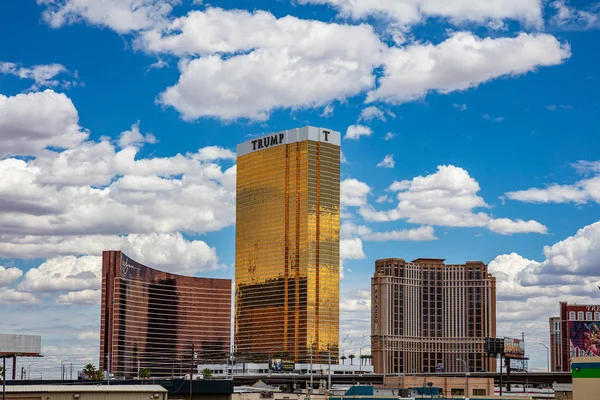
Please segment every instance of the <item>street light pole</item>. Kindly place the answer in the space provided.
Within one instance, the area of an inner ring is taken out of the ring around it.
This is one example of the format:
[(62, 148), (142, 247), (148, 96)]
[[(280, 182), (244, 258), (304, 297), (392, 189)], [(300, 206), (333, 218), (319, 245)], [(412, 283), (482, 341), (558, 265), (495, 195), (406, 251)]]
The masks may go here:
[(359, 349), (359, 360), (360, 364), (359, 373), (362, 374), (362, 362), (363, 364), (362, 357), (362, 349), (369, 347), (371, 346), (369, 345), (365, 345)]
[(65, 375), (64, 371), (64, 367), (63, 363), (67, 361), (70, 361), (68, 360), (62, 360), (61, 363), (61, 380), (64, 380), (64, 375)]
[(463, 363), (465, 366), (465, 379), (466, 387), (465, 396), (465, 400), (468, 398), (468, 366), (466, 361), (460, 358), (457, 358), (457, 360), (463, 362)]
[(549, 350), (548, 346), (544, 345), (546, 344), (540, 343), (539, 344), (546, 348), (547, 352), (547, 368), (548, 372), (550, 372), (550, 368), (549, 355)]

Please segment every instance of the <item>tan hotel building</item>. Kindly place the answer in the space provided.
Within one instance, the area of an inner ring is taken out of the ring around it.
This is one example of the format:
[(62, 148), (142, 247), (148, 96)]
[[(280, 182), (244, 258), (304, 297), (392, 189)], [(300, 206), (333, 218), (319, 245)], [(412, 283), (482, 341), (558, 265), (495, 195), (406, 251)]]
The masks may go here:
[(326, 363), (330, 353), (332, 362), (337, 363), (339, 340), (340, 162), (340, 133), (322, 128), (304, 127), (270, 134), (249, 140), (237, 146), (236, 266), (235, 277), (235, 351), (239, 357), (258, 360), (277, 357), (300, 363), (309, 363), (311, 347), (314, 363)]
[(496, 371), (496, 359), (487, 359), (484, 353), (484, 338), (496, 336), (496, 280), (488, 272), (487, 265), (480, 261), (470, 261), (465, 264), (445, 264), (443, 259), (420, 258), (410, 262), (397, 258), (375, 260), (375, 274), (372, 280), (371, 335), (373, 362), (375, 373), (427, 373), (439, 371), (451, 372), (476, 371)]

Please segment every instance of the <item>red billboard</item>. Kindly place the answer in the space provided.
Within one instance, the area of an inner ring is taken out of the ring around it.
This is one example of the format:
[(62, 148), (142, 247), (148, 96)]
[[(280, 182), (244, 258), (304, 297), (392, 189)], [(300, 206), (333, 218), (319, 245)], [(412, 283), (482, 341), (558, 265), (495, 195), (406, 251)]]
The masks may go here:
[(525, 358), (524, 341), (519, 339), (511, 338), (504, 338), (504, 357), (509, 358), (521, 359)]

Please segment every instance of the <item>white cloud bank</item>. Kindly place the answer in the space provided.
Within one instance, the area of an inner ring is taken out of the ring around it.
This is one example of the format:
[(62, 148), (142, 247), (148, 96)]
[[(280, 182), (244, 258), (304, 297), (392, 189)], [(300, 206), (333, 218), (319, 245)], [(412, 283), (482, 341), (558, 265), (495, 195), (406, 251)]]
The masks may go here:
[(71, 100), (65, 95), (49, 89), (42, 92), (38, 92), (8, 96), (0, 95), (0, 140), (2, 144), (0, 148), (0, 158), (9, 155), (38, 155), (48, 146), (71, 149), (87, 139), (88, 135), (78, 124), (78, 113)]
[(392, 1), (382, 0), (300, 0), (301, 3), (328, 4), (339, 10), (342, 15), (357, 19), (361, 19), (371, 16), (388, 18), (404, 25), (412, 25), (420, 23), (429, 18), (445, 18), (456, 24), (471, 22), (485, 23), (490, 21), (507, 19), (520, 21), (528, 25), (538, 26), (542, 25), (542, 5), (541, 0), (456, 0), (452, 1), (440, 0), (396, 0)]
[(59, 75), (70, 74), (66, 67), (61, 64), (56, 63), (35, 65), (30, 67), (25, 67), (19, 64), (10, 62), (0, 62), (0, 74), (6, 74), (15, 76), (20, 79), (33, 80), (34, 82), (29, 90), (36, 91), (43, 87), (52, 88), (59, 86), (67, 89), (79, 83), (75, 80), (60, 80), (56, 78)]
[(370, 188), (365, 184), (354, 179), (348, 193), (361, 194), (364, 201), (357, 201), (347, 202), (346, 206), (359, 206), (358, 212), (366, 221), (375, 222), (385, 222), (403, 220), (416, 224), (461, 227), (485, 227), (494, 232), (509, 235), (515, 233), (547, 233), (546, 227), (536, 221), (511, 220), (504, 218), (495, 218), (487, 213), (474, 211), (479, 208), (489, 208), (488, 204), (477, 194), (480, 189), (478, 182), (464, 169), (451, 165), (446, 166), (438, 166), (437, 172), (426, 176), (419, 176), (410, 180), (396, 181), (389, 187), (389, 191), (397, 192), (398, 205), (393, 209), (385, 211), (378, 211), (371, 205), (366, 203), (366, 195), (370, 192)]
[[(396, 104), (421, 98), (432, 92), (446, 93), (473, 88), (492, 79), (523, 74), (544, 66), (558, 65), (571, 56), (569, 45), (548, 34), (521, 34), (516, 37), (480, 38), (469, 32), (457, 32), (441, 43), (415, 43), (398, 47), (390, 47), (381, 40), (370, 25), (330, 23), (287, 16), (279, 18), (265, 11), (226, 10), (210, 6), (176, 17), (171, 14), (172, 7), (178, 1), (136, 0), (97, 2), (90, 0), (38, 0), (45, 8), (44, 17), (54, 28), (81, 20), (94, 25), (106, 26), (120, 33), (133, 32), (134, 47), (154, 56), (168, 54), (179, 57), (180, 79), (161, 93), (157, 99), (160, 104), (175, 108), (185, 120), (212, 117), (227, 120), (243, 119), (266, 120), (275, 109), (327, 108), (332, 102), (367, 93), (367, 101), (381, 101)], [(355, 16), (386, 14), (396, 19), (416, 22), (428, 17), (441, 17), (456, 21), (486, 22), (490, 19), (514, 19), (533, 24), (540, 23), (541, 9), (539, 0), (507, 0), (449, 2), (437, 0), (404, 0), (395, 2), (326, 0)], [(374, 70), (382, 66), (385, 74), (376, 83)], [(383, 119), (381, 112), (364, 117)]]
[(367, 101), (384, 101), (395, 104), (416, 100), (424, 97), (430, 92), (438, 92), (444, 94), (474, 88), (483, 83), (504, 76), (516, 76), (532, 71), (539, 67), (557, 65), (570, 57), (571, 53), (569, 44), (562, 44), (553, 36), (546, 34), (533, 34), (521, 33), (517, 37), (493, 38), (480, 38), (469, 32), (456, 32), (444, 41), (436, 45), (431, 43), (410, 45), (406, 47), (392, 48), (383, 55), (384, 74), (379, 80), (379, 87), (369, 92)]
[(585, 204), (591, 202), (600, 203), (600, 161), (591, 162), (587, 161), (580, 161), (572, 165), (581, 174), (594, 175), (591, 177), (582, 179), (572, 184), (562, 184), (553, 183), (542, 189), (538, 188), (533, 188), (505, 193), (507, 197), (513, 200), (532, 203), (566, 203)]

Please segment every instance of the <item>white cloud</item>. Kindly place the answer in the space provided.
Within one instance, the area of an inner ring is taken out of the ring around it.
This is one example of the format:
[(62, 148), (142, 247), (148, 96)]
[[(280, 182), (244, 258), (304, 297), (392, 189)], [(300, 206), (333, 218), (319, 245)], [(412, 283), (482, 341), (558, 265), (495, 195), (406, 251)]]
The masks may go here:
[(387, 141), (388, 141), (392, 139), (397, 135), (391, 132), (387, 132), (385, 136), (382, 138)]
[(579, 161), (573, 164), (578, 173), (596, 175), (589, 178), (580, 180), (573, 184), (562, 185), (554, 183), (543, 189), (533, 188), (505, 193), (509, 199), (525, 202), (536, 203), (565, 203), (572, 202), (576, 204), (584, 204), (590, 202), (600, 203), (600, 162)]
[(8, 74), (13, 75), (21, 79), (33, 80), (35, 82), (30, 89), (36, 91), (43, 87), (56, 87), (60, 85), (67, 88), (77, 84), (75, 81), (67, 80), (62, 80), (54, 79), (59, 75), (69, 73), (69, 71), (60, 63), (35, 65), (31, 67), (24, 67), (19, 64), (8, 62), (0, 62), (0, 74)]
[(52, 27), (56, 28), (82, 21), (103, 27), (108, 27), (121, 34), (146, 29), (165, 23), (165, 18), (171, 13), (173, 6), (179, 4), (181, 0), (105, 0), (101, 1), (91, 0), (36, 0), (38, 4), (46, 7), (43, 13), (44, 20)]
[(371, 128), (366, 126), (360, 125), (350, 125), (347, 129), (344, 139), (358, 140), (362, 136), (371, 136), (372, 132)]
[(200, 149), (197, 154), (193, 158), (202, 161), (206, 161), (229, 160), (235, 160), (236, 154), (230, 150), (219, 146), (208, 146)]
[(220, 229), (234, 223), (235, 189), (235, 166), (223, 171), (219, 165), (200, 160), (231, 157), (231, 152), (214, 148), (185, 156), (179, 155), (169, 158), (150, 158), (135, 160), (137, 149), (129, 147), (117, 153), (108, 142), (94, 143), (87, 142), (79, 147), (61, 153), (47, 152), (36, 159), (28, 161), (13, 159), (0, 160), (0, 205), (5, 212), (0, 215), (0, 223), (5, 227), (4, 234), (23, 235), (95, 235), (181, 231), (201, 233)]
[(361, 236), (370, 233), (371, 229), (366, 226), (362, 225), (356, 225), (350, 221), (346, 221), (342, 223), (340, 230), (340, 239), (353, 239), (357, 236)]
[(562, 29), (582, 30), (595, 29), (600, 27), (600, 8), (597, 4), (593, 5), (586, 10), (582, 9), (577, 9), (571, 6), (569, 0), (556, 0), (550, 3), (550, 7), (556, 10), (555, 14), (551, 17), (550, 21)]
[(483, 114), (482, 117), (484, 119), (493, 122), (503, 122), (504, 120), (504, 118), (502, 117), (493, 117), (488, 114)]
[(370, 192), (370, 187), (363, 182), (359, 181), (355, 179), (346, 179), (340, 183), (341, 201), (341, 206), (351, 206), (355, 207), (360, 206), (364, 206), (367, 202), (367, 196)]
[(387, 154), (382, 161), (377, 164), (377, 167), (390, 168), (394, 168), (395, 164), (395, 162), (393, 158), (395, 156), (392, 154)]
[(400, 48), (392, 48), (384, 54), (384, 74), (379, 80), (379, 87), (368, 94), (367, 101), (384, 101), (395, 104), (416, 100), (425, 97), (427, 93), (434, 91), (444, 94), (476, 87), (485, 82), (505, 75), (514, 76), (530, 72), (541, 66), (548, 66), (560, 64), (571, 55), (570, 47), (567, 43), (562, 44), (553, 36), (546, 34), (532, 34), (522, 33), (513, 38), (479, 38), (468, 32), (455, 32), (451, 37), (436, 45), (429, 43), (419, 43)]
[(70, 291), (77, 291), (89, 289), (100, 290), (101, 262), (101, 257), (97, 256), (83, 256), (81, 257), (69, 256), (51, 258), (47, 260), (38, 267), (28, 270), (17, 288), (22, 291), (43, 293), (47, 292)]
[(362, 240), (359, 238), (355, 238), (353, 239), (344, 239), (340, 240), (340, 257), (344, 260), (353, 260), (362, 259), (366, 258), (362, 246)]
[(198, 272), (209, 271), (213, 271), (224, 267), (219, 262), (215, 247), (208, 246), (204, 241), (197, 240), (191, 241), (186, 241), (180, 233), (164, 234), (153, 233), (148, 235), (128, 235), (121, 248), (127, 255), (140, 262), (151, 267), (175, 273), (187, 275), (193, 275)]
[(542, 263), (524, 258), (516, 253), (500, 255), (489, 264), (489, 271), (497, 278), (498, 298), (498, 322), (517, 321), (527, 321), (541, 325), (546, 324), (548, 316), (557, 313), (560, 300), (583, 304), (595, 301), (600, 281), (600, 274), (596, 267), (600, 261), (600, 253), (595, 245), (600, 227), (598, 222), (578, 230), (576, 235), (550, 246), (545, 246), (544, 253), (546, 258)]
[(37, 155), (45, 148), (49, 146), (64, 148), (72, 148), (78, 145), (89, 136), (78, 124), (78, 114), (72, 102), (66, 95), (57, 93), (51, 90), (40, 92), (23, 94), (7, 97), (0, 93), (0, 139), (2, 143), (0, 150), (0, 158), (7, 155)]
[(370, 121), (374, 119), (377, 119), (385, 122), (386, 118), (384, 112), (378, 108), (374, 106), (368, 106), (362, 110), (359, 116), (359, 121)]
[(600, 161), (588, 161), (580, 160), (575, 163), (571, 164), (576, 170), (578, 173), (583, 174), (589, 174), (591, 173), (600, 175)]
[[(66, 305), (94, 304), (100, 304), (101, 296), (101, 289), (91, 290), (87, 289), (89, 290), (84, 290), (75, 292), (71, 292), (64, 294), (59, 295), (56, 301), (57, 304)], [(90, 338), (89, 332), (85, 332), (78, 334), (78, 339), (83, 340)]]
[(328, 4), (338, 9), (343, 16), (347, 16), (357, 19), (361, 19), (371, 16), (380, 16), (397, 21), (401, 24), (411, 25), (420, 23), (429, 18), (445, 18), (456, 24), (467, 22), (477, 22), (482, 23), (491, 19), (496, 20), (502, 20), (507, 19), (520, 21), (528, 25), (541, 26), (542, 22), (542, 5), (540, 0), (457, 0), (453, 1), (437, 0), (398, 0), (394, 1), (354, 0), (300, 0), (301, 3)]
[(425, 176), (418, 176), (411, 180), (395, 181), (387, 190), (397, 191), (398, 205), (393, 209), (385, 211), (377, 211), (370, 205), (359, 206), (359, 214), (367, 221), (385, 222), (403, 219), (415, 224), (462, 227), (487, 227), (493, 231), (504, 234), (532, 232), (545, 233), (547, 228), (535, 221), (528, 221), (501, 219), (493, 219), (486, 213), (473, 211), (477, 208), (485, 208), (489, 207), (482, 197), (477, 194), (480, 189), (478, 182), (464, 169), (451, 165), (446, 166), (439, 166), (436, 173)]
[(389, 241), (427, 241), (436, 240), (435, 232), (433, 228), (428, 226), (421, 227), (412, 229), (398, 230), (383, 232), (374, 232), (363, 235), (362, 238), (367, 241), (382, 241), (380, 242)]
[(156, 137), (150, 133), (143, 135), (140, 131), (139, 126), (141, 121), (138, 121), (134, 124), (133, 124), (130, 130), (122, 132), (118, 142), (120, 147), (134, 146), (138, 146), (144, 143), (156, 143)]
[(334, 106), (331, 104), (327, 104), (323, 109), (322, 114), (321, 112), (321, 117), (328, 118), (332, 116), (333, 116), (334, 110)]
[(8, 289), (4, 288), (0, 290), (0, 304), (31, 304), (39, 302), (39, 299), (30, 293), (23, 292), (13, 289)]
[(0, 287), (8, 286), (9, 285), (21, 277), (23, 273), (19, 268), (6, 268), (0, 265)]
[(146, 70), (146, 73), (153, 69), (160, 69), (170, 67), (169, 62), (159, 57), (157, 61), (149, 65)]
[(575, 235), (553, 245), (544, 247), (545, 261), (537, 265), (531, 267), (530, 276), (535, 276), (540, 277), (546, 275), (586, 276), (599, 277), (600, 271), (598, 267), (600, 264), (600, 220), (579, 230)]
[(340, 163), (343, 164), (349, 164), (349, 162), (347, 158), (345, 156), (342, 150), (340, 153)]
[(94, 330), (96, 331), (86, 331), (77, 333), (77, 339), (82, 340), (99, 340), (100, 338), (100, 334), (99, 330)]
[(228, 120), (242, 118), (265, 121), (273, 109), (287, 108), (323, 107), (335, 100), (341, 100), (369, 89), (374, 85), (373, 69), (380, 63), (380, 54), (384, 47), (369, 25), (345, 25), (300, 19), (290, 16), (278, 18), (266, 11), (254, 12), (209, 8), (203, 11), (193, 11), (184, 16), (172, 20), (167, 28), (143, 33), (135, 44), (149, 53), (171, 53), (179, 56), (198, 55), (203, 57), (192, 59), (182, 59), (179, 64), (181, 75), (178, 83), (166, 89), (159, 97), (159, 102), (177, 109), (185, 119), (191, 120), (203, 117), (215, 117)]
[(376, 203), (385, 203), (389, 201), (391, 201), (390, 200), (387, 194), (385, 195), (380, 196), (376, 199)]
[(466, 111), (467, 109), (467, 105), (465, 104), (457, 104), (455, 103), (451, 105), (454, 105), (452, 106), (460, 110), (461, 111)]
[(532, 220), (526, 221), (518, 219), (516, 220), (511, 220), (507, 218), (500, 218), (496, 219), (491, 219), (488, 223), (488, 229), (499, 234), (508, 235), (515, 233), (534, 233), (547, 234), (547, 228), (539, 222)]

